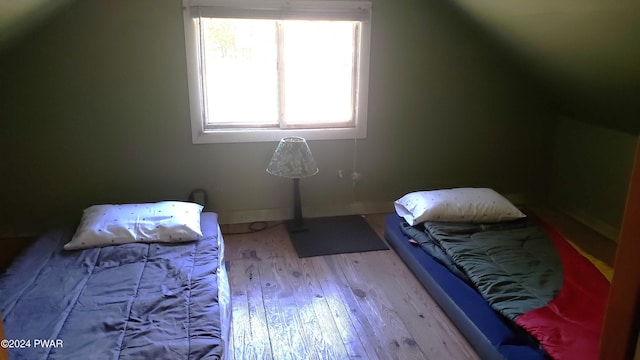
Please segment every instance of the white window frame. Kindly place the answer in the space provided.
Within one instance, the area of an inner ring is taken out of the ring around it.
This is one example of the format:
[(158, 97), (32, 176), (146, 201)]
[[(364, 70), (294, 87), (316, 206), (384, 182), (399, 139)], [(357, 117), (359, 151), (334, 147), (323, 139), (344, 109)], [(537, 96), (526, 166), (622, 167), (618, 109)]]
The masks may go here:
[[(371, 16), (371, 2), (367, 0), (199, 0), (183, 0), (186, 53), (192, 135), (192, 142), (196, 144), (277, 141), (286, 136), (298, 136), (310, 140), (345, 139), (366, 138), (368, 98)], [(198, 19), (201, 16), (248, 18), (333, 20), (360, 20), (360, 42), (355, 102), (355, 123), (353, 127), (328, 127), (305, 129), (260, 128), (254, 129), (232, 128), (209, 129), (205, 128), (203, 87), (201, 79), (201, 65), (198, 40)]]

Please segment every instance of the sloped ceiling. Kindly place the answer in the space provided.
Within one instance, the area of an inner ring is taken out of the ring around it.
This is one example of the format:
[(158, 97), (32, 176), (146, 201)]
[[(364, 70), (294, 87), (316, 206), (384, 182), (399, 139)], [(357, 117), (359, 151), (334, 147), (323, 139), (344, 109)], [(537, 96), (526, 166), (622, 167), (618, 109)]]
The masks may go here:
[(5, 48), (35, 27), (40, 23), (74, 0), (0, 0), (0, 51)]
[(556, 104), (562, 115), (640, 135), (640, 1), (636, 0), (451, 0), (464, 12), (511, 50), (531, 71), (532, 77), (542, 91), (547, 92)]

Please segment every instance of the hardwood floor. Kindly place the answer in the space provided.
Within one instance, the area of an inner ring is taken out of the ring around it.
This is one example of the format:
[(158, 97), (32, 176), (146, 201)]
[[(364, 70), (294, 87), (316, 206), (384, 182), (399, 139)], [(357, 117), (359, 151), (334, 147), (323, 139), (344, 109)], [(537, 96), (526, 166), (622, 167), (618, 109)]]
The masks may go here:
[[(222, 227), (225, 240), (232, 299), (231, 359), (456, 359), (479, 359), (474, 351), (393, 250), (303, 258), (298, 258), (290, 242), (284, 226), (280, 225), (258, 232), (236, 235), (230, 234), (247, 228), (245, 224)], [(366, 218), (382, 239), (384, 215), (371, 215)]]

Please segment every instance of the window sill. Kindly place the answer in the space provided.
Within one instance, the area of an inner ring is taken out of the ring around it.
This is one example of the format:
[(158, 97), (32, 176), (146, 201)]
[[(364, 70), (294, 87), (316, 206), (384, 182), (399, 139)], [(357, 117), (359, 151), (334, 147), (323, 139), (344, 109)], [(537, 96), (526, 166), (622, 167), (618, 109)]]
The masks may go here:
[(249, 130), (245, 129), (242, 130), (236, 129), (208, 131), (195, 131), (192, 135), (193, 144), (226, 143), (267, 142), (278, 141), (284, 137), (291, 136), (303, 137), (307, 140), (361, 139), (366, 137), (366, 127), (360, 126), (355, 128), (334, 128), (312, 129), (292, 129), (288, 130), (276, 129), (262, 129), (258, 130), (254, 129)]

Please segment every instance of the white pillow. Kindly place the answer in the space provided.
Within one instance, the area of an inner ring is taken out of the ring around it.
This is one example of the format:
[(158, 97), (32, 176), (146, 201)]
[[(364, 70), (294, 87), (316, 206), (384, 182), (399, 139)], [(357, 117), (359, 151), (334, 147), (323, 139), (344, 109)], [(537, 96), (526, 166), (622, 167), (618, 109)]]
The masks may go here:
[(135, 242), (177, 242), (199, 240), (203, 236), (200, 224), (200, 215), (203, 208), (200, 204), (174, 201), (166, 201), (155, 203), (108, 205), (95, 205), (85, 209), (80, 223), (71, 241), (64, 245), (64, 249), (71, 250), (93, 247), (97, 247)]
[(458, 222), (497, 222), (518, 219), (526, 216), (505, 198), (490, 188), (457, 188), (451, 189), (412, 192), (407, 194), (394, 202), (396, 214), (402, 217), (412, 226), (427, 221)]

